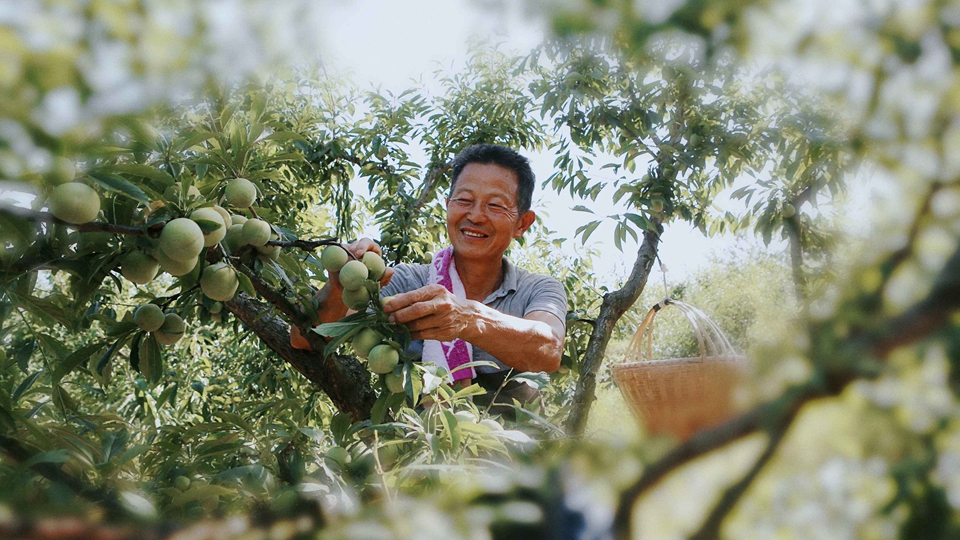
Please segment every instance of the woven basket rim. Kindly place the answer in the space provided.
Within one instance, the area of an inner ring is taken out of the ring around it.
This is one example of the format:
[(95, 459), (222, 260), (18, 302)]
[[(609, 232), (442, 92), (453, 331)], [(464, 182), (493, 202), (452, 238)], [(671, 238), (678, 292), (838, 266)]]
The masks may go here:
[(695, 361), (698, 363), (706, 364), (715, 363), (710, 360), (723, 359), (731, 359), (746, 362), (747, 358), (745, 355), (739, 354), (737, 355), (720, 355), (701, 357), (702, 356), (670, 358), (629, 362), (624, 361), (610, 364), (611, 369), (620, 369), (669, 364), (674, 363), (685, 363)]

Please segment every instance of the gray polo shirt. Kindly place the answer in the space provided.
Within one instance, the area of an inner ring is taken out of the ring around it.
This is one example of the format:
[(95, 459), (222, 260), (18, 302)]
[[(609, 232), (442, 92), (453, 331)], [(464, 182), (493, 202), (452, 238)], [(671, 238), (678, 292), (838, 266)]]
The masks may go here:
[[(567, 300), (563, 286), (555, 279), (520, 269), (504, 256), (503, 261), (505, 271), (503, 284), (483, 301), (483, 304), (503, 313), (521, 318), (534, 311), (544, 311), (555, 315), (564, 326), (567, 309)], [(393, 268), (395, 272), (389, 284), (381, 290), (381, 296), (389, 296), (418, 289), (428, 284), (429, 274), (429, 264), (401, 264)], [(490, 373), (502, 371), (510, 368), (478, 347), (473, 346), (473, 361), (490, 361), (497, 364), (497, 368), (482, 366), (477, 368), (477, 373)], [(411, 344), (409, 352), (417, 356), (422, 355), (423, 340), (414, 340)]]

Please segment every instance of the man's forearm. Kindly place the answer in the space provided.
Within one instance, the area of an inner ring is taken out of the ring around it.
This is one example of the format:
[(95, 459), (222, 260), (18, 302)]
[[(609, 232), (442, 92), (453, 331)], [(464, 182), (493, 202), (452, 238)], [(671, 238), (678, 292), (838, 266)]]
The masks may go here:
[(478, 302), (472, 302), (475, 315), (471, 325), (461, 337), (466, 341), (485, 351), (507, 365), (521, 371), (541, 371), (552, 372), (558, 370), (563, 348), (563, 338), (547, 322), (516, 317), (502, 313)]

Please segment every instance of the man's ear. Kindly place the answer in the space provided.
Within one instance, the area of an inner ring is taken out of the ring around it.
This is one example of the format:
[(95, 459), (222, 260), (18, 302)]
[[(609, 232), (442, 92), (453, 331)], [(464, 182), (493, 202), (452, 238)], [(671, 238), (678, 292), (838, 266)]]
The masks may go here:
[(536, 219), (535, 211), (529, 210), (521, 215), (514, 233), (514, 238), (520, 238), (526, 231), (534, 222)]

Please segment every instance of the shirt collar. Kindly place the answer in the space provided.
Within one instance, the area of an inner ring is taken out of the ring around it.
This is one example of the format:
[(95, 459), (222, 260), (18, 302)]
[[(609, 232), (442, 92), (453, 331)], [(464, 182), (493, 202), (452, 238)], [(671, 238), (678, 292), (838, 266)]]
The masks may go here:
[(489, 303), (506, 296), (511, 293), (516, 292), (519, 278), (517, 268), (505, 255), (502, 259), (504, 273), (504, 278), (499, 288), (489, 295), (484, 301), (485, 304)]

